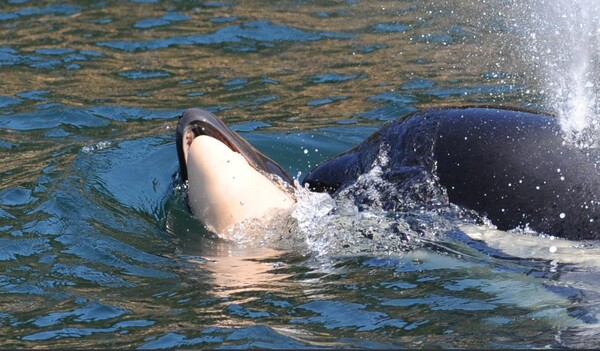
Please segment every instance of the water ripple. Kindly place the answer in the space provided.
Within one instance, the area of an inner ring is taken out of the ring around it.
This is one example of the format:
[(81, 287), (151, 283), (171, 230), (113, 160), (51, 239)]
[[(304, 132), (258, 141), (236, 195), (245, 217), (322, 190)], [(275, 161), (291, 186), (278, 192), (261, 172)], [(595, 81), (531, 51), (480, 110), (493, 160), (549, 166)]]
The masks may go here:
[(395, 23), (379, 23), (381, 24), (376, 24), (373, 28), (374, 32), (379, 33), (387, 33), (404, 32), (408, 31), (412, 29), (412, 26), (403, 24)]
[(165, 71), (160, 71), (156, 70), (152, 71), (144, 70), (132, 70), (130, 71), (126, 71), (118, 73), (121, 77), (133, 80), (144, 79), (160, 78), (169, 77), (171, 74)]
[(173, 332), (171, 332), (155, 340), (149, 342), (138, 348), (141, 349), (151, 349), (149, 350), (158, 349), (165, 349), (183, 347), (187, 346), (191, 346), (208, 343), (220, 343), (224, 341), (224, 336), (220, 335), (207, 335), (199, 337), (195, 337), (189, 338), (184, 335)]
[(187, 16), (179, 13), (170, 12), (159, 18), (154, 18), (141, 20), (135, 23), (134, 28), (145, 29), (169, 25), (173, 22), (187, 21), (191, 19)]
[(72, 318), (77, 322), (92, 322), (116, 318), (128, 313), (130, 313), (124, 309), (107, 305), (97, 302), (92, 302), (85, 306), (68, 312), (57, 312), (51, 313), (45, 316), (39, 317), (32, 322), (38, 327), (47, 327), (61, 324), (65, 318)]
[(315, 32), (302, 30), (288, 26), (278, 25), (265, 21), (255, 21), (251, 22), (246, 22), (241, 26), (235, 25), (222, 28), (213, 33), (207, 34), (200, 34), (185, 36), (175, 36), (166, 38), (140, 41), (122, 41), (98, 42), (96, 45), (131, 52), (141, 50), (154, 50), (166, 48), (173, 46), (198, 45), (207, 45), (239, 43), (245, 40), (272, 43), (286, 41), (298, 42), (315, 41), (327, 38), (336, 39), (349, 39), (354, 37), (354, 35), (341, 33), (329, 32)]
[(0, 20), (12, 20), (17, 19), (22, 16), (31, 16), (52, 15), (69, 16), (81, 12), (82, 10), (80, 7), (72, 5), (64, 4), (57, 4), (41, 8), (30, 7), (13, 12), (4, 13), (0, 13)]
[[(163, 138), (144, 138), (125, 141), (113, 147), (104, 148), (88, 155), (83, 155), (79, 162), (90, 171), (92, 178), (87, 185), (113, 198), (126, 207), (160, 218), (172, 183), (172, 176), (176, 170), (176, 164), (174, 160), (175, 151), (172, 145), (167, 144)], [(163, 165), (163, 170), (171, 170), (166, 172), (148, 171), (148, 165), (157, 164)]]
[(17, 96), (21, 98), (30, 100), (39, 101), (45, 101), (49, 99), (49, 98), (44, 95), (46, 95), (50, 93), (50, 91), (48, 90), (34, 90), (32, 91), (27, 91), (18, 93)]
[(338, 101), (345, 100), (349, 97), (347, 96), (334, 96), (332, 97), (314, 100), (312, 100), (308, 102), (307, 103), (308, 106), (319, 106), (331, 104)]
[(0, 108), (4, 108), (21, 104), (22, 102), (22, 100), (20, 99), (8, 96), (0, 96)]
[(401, 89), (406, 90), (428, 89), (431, 88), (435, 87), (436, 85), (435, 81), (428, 79), (420, 78), (416, 78), (402, 85)]
[(95, 283), (101, 286), (112, 287), (132, 287), (137, 285), (135, 283), (129, 282), (120, 277), (104, 272), (99, 271), (82, 265), (68, 265), (59, 263), (52, 267), (52, 273), (68, 277), (72, 277), (90, 282)]
[(101, 118), (96, 117), (87, 110), (78, 108), (58, 109), (51, 108), (47, 110), (17, 114), (7, 117), (0, 117), (0, 128), (5, 128), (22, 131), (27, 130), (45, 129), (54, 128), (63, 125), (67, 125), (77, 127), (96, 127), (109, 125), (107, 121)]
[(443, 310), (452, 311), (461, 310), (470, 311), (493, 310), (498, 307), (494, 304), (488, 303), (484, 301), (480, 301), (450, 296), (431, 296), (429, 297), (401, 299), (389, 299), (381, 304), (385, 306), (406, 307), (417, 305), (424, 305), (429, 306), (431, 310)]
[(95, 116), (101, 117), (105, 119), (121, 122), (135, 120), (143, 120), (166, 119), (173, 118), (181, 113), (171, 111), (151, 110), (135, 107), (110, 106), (105, 105), (101, 106), (91, 106), (88, 110)]
[(49, 244), (49, 240), (42, 238), (16, 239), (0, 238), (0, 261), (16, 260), (18, 256), (32, 256), (51, 249)]
[(216, 8), (221, 7), (229, 7), (234, 5), (234, 3), (233, 2), (223, 1), (207, 1), (203, 3), (203, 6), (208, 7), (212, 7)]
[(28, 204), (37, 200), (38, 199), (32, 196), (32, 191), (28, 189), (18, 187), (14, 188), (7, 189), (0, 191), (0, 205), (9, 206), (20, 206)]
[(129, 321), (119, 322), (111, 327), (103, 328), (86, 328), (68, 327), (50, 331), (46, 331), (27, 335), (21, 338), (23, 341), (38, 341), (53, 340), (67, 338), (79, 338), (92, 335), (98, 333), (116, 333), (114, 332), (127, 333), (128, 329), (133, 327), (138, 328), (150, 327), (156, 323), (154, 321), (142, 320), (133, 320)]
[(13, 66), (22, 65), (39, 69), (52, 69), (57, 68), (62, 65), (67, 68), (75, 62), (79, 62), (88, 61), (93, 58), (98, 58), (105, 55), (91, 50), (82, 50), (78, 51), (70, 48), (40, 48), (35, 51), (36, 55), (33, 54), (23, 53), (9, 47), (0, 47), (0, 66)]
[[(111, 238), (96, 236), (89, 234), (84, 237), (77, 235), (62, 235), (55, 240), (68, 248), (63, 251), (66, 254), (72, 254), (83, 259), (91, 261), (96, 264), (100, 264), (121, 269), (127, 274), (132, 276), (158, 278), (162, 279), (174, 277), (174, 275), (168, 271), (142, 266), (142, 264), (164, 264), (168, 265), (170, 262), (163, 258), (150, 254)], [(132, 261), (135, 263), (130, 263), (126, 261)]]
[(440, 98), (446, 98), (452, 96), (486, 95), (491, 96), (498, 94), (507, 94), (525, 90), (527, 87), (523, 86), (503, 85), (490, 85), (488, 86), (464, 87), (456, 88), (452, 88), (436, 90), (427, 91), (426, 94), (434, 96)]
[(211, 22), (216, 23), (224, 23), (233, 22), (237, 20), (239, 18), (235, 16), (231, 16), (229, 17), (215, 17), (210, 19)]
[(347, 75), (336, 73), (326, 73), (324, 74), (319, 74), (311, 78), (312, 82), (317, 84), (328, 83), (334, 83), (343, 82), (366, 77), (366, 75), (362, 73), (360, 74), (345, 74)]
[(0, 275), (0, 290), (5, 294), (14, 294), (39, 295), (43, 295), (47, 292), (45, 290), (38, 286), (29, 282), (26, 282), (24, 278), (14, 278), (3, 275)]
[(291, 322), (302, 324), (309, 323), (314, 323), (323, 324), (326, 329), (348, 328), (349, 327), (356, 328), (357, 331), (370, 331), (389, 326), (398, 328), (402, 328), (406, 326), (406, 322), (398, 319), (389, 318), (387, 314), (381, 312), (365, 311), (365, 306), (360, 304), (337, 301), (314, 301), (298, 306), (297, 308), (311, 311), (320, 314), (318, 316), (305, 319), (295, 319)]

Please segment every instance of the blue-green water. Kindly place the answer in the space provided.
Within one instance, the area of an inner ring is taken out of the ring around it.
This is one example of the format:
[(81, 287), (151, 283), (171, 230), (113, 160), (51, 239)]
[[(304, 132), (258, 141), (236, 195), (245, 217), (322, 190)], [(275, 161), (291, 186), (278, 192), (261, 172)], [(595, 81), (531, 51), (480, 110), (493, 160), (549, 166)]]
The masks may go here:
[[(386, 121), (418, 109), (441, 105), (490, 104), (545, 109), (545, 90), (515, 46), (515, 32), (494, 3), (449, 1), (179, 1), (43, 1), (9, 0), (0, 2), (0, 234), (0, 348), (87, 348), (311, 348), (348, 347), (371, 348), (449, 348), (598, 347), (599, 288), (596, 244), (570, 245), (572, 256), (590, 258), (586, 264), (544, 256), (507, 254), (466, 236), (459, 227), (464, 223), (435, 211), (405, 213), (399, 220), (412, 235), (427, 237), (408, 251), (381, 240), (359, 255), (338, 244), (386, 231), (391, 219), (377, 213), (347, 218), (325, 218), (327, 229), (309, 220), (299, 239), (309, 241), (309, 252), (288, 248), (242, 247), (213, 238), (186, 210), (182, 192), (173, 179), (177, 169), (174, 132), (178, 114), (188, 107), (209, 108), (259, 148), (300, 178), (322, 160), (357, 144)], [(548, 238), (536, 242), (543, 248)]]

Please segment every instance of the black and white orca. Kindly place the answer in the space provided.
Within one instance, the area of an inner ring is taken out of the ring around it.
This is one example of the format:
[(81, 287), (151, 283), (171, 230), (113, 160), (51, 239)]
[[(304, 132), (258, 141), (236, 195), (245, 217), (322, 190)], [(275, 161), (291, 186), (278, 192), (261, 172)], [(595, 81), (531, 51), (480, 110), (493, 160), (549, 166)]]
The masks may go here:
[[(425, 110), (400, 118), (385, 125), (359, 145), (321, 164), (311, 171), (304, 180), (311, 190), (336, 194), (352, 185), (360, 175), (369, 172), (381, 149), (387, 149), (389, 161), (381, 176), (390, 181), (402, 181), (402, 172), (418, 170), (433, 173), (447, 193), (449, 202), (484, 215), (501, 230), (525, 227), (544, 233), (572, 240), (600, 239), (600, 150), (596, 148), (581, 149), (564, 140), (557, 119), (548, 115), (523, 111), (481, 107)], [(295, 203), (293, 192), (281, 183), (293, 184), (292, 179), (282, 167), (256, 149), (208, 111), (192, 109), (185, 112), (179, 120), (176, 137), (181, 179), (188, 182), (188, 202), (195, 216), (219, 235), (244, 219), (263, 217), (274, 209), (288, 209)]]

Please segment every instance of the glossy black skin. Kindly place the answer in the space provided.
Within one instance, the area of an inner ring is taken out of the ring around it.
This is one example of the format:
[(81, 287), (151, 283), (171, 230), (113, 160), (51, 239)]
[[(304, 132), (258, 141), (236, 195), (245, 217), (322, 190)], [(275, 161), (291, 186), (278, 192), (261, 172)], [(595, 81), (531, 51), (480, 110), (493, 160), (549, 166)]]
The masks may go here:
[(184, 138), (188, 131), (192, 131), (195, 137), (202, 135), (206, 135), (221, 141), (232, 150), (241, 154), (253, 168), (265, 173), (277, 175), (289, 184), (293, 184), (293, 180), (285, 170), (274, 161), (260, 152), (238, 134), (233, 131), (218, 118), (210, 112), (200, 109), (189, 109), (183, 113), (178, 122), (176, 133), (176, 145), (180, 169), (179, 173), (182, 181), (186, 181), (188, 177), (183, 146), (185, 141)]
[(456, 108), (422, 111), (389, 123), (356, 147), (318, 166), (304, 180), (312, 190), (334, 193), (350, 185), (362, 174), (369, 171), (381, 148), (387, 149), (391, 161), (383, 174), (388, 180), (401, 179), (408, 173), (423, 170), (437, 174), (440, 184), (446, 189), (450, 202), (485, 215), (502, 231), (527, 226), (535, 231), (573, 240), (600, 239), (600, 149), (581, 149), (563, 140), (557, 120), (551, 116), (521, 111), (487, 108)]

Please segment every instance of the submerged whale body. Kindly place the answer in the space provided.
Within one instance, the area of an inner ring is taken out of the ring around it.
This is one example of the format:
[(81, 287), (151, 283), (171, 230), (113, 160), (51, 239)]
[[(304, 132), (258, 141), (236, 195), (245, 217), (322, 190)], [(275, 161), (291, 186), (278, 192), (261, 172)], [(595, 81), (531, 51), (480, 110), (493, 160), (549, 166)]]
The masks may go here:
[[(536, 231), (573, 240), (600, 239), (600, 149), (581, 149), (564, 141), (557, 120), (550, 116), (522, 111), (488, 108), (457, 108), (430, 110), (416, 113), (394, 121), (381, 128), (362, 143), (316, 167), (304, 180), (313, 191), (326, 191), (335, 195), (354, 184), (360, 176), (370, 171), (383, 150), (389, 159), (381, 176), (388, 181), (399, 185), (413, 174), (424, 173), (430, 174), (446, 192), (448, 201), (461, 207), (473, 210), (485, 216), (502, 231), (525, 226)], [(395, 205), (387, 203), (388, 210)]]

